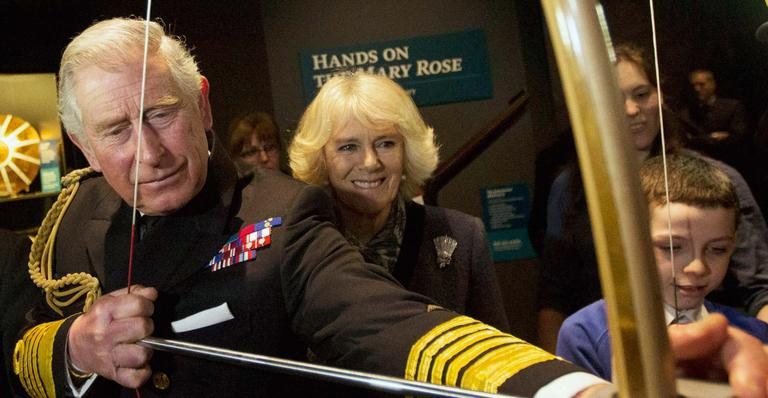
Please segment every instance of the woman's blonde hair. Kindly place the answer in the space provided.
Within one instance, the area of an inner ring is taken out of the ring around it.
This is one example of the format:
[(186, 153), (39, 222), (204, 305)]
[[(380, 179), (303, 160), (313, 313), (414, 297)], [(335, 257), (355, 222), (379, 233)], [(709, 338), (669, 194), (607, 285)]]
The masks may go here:
[(405, 178), (400, 187), (400, 191), (407, 199), (418, 194), (425, 180), (430, 177), (438, 162), (438, 147), (435, 142), (433, 129), (426, 125), (410, 95), (395, 82), (384, 76), (357, 71), (334, 77), (326, 83), (306, 110), (299, 123), (298, 128), (289, 148), (290, 166), (296, 179), (312, 184), (323, 185), (329, 183), (323, 148), (329, 141), (334, 133), (345, 126), (349, 121), (355, 120), (370, 129), (382, 129), (393, 128), (403, 136), (405, 152), (403, 169)]

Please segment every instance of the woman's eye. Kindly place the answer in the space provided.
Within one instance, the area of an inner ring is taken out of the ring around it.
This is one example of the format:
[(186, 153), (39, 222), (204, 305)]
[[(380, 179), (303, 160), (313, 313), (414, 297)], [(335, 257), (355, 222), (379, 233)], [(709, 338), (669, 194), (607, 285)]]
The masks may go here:
[(394, 141), (390, 140), (384, 140), (386, 141), (381, 141), (377, 143), (377, 147), (382, 148), (390, 148), (395, 147), (396, 143)]
[(677, 245), (670, 246), (668, 245), (658, 245), (660, 246), (656, 246), (661, 250), (662, 250), (666, 252), (675, 251), (679, 251), (681, 248), (681, 246)]
[(338, 150), (342, 152), (350, 152), (355, 150), (356, 149), (356, 145), (354, 144), (346, 144), (339, 147)]
[(710, 250), (713, 253), (717, 255), (722, 255), (728, 253), (728, 248), (726, 247), (710, 247), (709, 251)]

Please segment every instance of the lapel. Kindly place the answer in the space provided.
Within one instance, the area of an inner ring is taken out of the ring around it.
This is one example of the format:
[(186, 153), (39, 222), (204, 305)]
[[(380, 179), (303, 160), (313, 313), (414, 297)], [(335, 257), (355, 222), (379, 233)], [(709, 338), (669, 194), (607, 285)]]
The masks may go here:
[(430, 297), (439, 304), (451, 309), (463, 311), (459, 306), (459, 296), (461, 292), (455, 290), (458, 285), (458, 268), (456, 260), (444, 268), (440, 268), (438, 264), (434, 238), (443, 235), (447, 235), (456, 238), (450, 227), (447, 217), (442, 208), (430, 206), (424, 206), (411, 201), (406, 201), (406, 227), (400, 254), (394, 273), (395, 277), (407, 288)]
[(405, 208), (406, 214), (406, 223), (400, 253), (392, 275), (406, 287), (410, 287), (411, 282), (415, 268), (420, 263), (419, 258), (424, 232), (425, 207), (416, 204), (407, 199)]
[[(104, 281), (106, 277), (106, 260), (105, 249), (108, 238), (108, 232), (113, 219), (119, 210), (123, 200), (112, 190), (108, 186), (106, 182), (102, 179), (97, 188), (97, 191), (105, 193), (99, 195), (100, 200), (95, 201), (96, 204), (90, 213), (90, 217), (84, 223), (80, 237), (86, 249), (89, 260), (97, 277), (100, 281)], [(91, 206), (90, 202), (83, 205), (86, 206)]]

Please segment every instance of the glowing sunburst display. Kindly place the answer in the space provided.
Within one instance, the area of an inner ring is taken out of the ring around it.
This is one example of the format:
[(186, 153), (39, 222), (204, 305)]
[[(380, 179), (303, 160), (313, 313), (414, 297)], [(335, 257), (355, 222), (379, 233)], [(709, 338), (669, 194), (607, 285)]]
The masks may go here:
[(30, 185), (40, 169), (39, 144), (40, 140), (38, 132), (26, 121), (16, 116), (0, 114), (0, 196), (14, 196), (22, 190), (28, 191)]

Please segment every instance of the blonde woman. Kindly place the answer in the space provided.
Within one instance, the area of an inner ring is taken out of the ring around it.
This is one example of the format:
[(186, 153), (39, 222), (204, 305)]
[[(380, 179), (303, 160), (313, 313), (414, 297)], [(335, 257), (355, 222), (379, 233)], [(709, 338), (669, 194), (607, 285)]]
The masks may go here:
[(325, 84), (304, 114), (289, 150), (290, 164), (295, 178), (314, 185), (325, 186), (334, 201), (341, 228), (348, 240), (361, 251), (367, 261), (383, 268), (409, 289), (429, 297), (442, 306), (473, 317), (504, 330), (509, 329), (494, 268), (480, 220), (455, 210), (417, 204), (411, 200), (438, 164), (438, 150), (432, 129), (426, 125), (409, 94), (393, 81), (382, 76), (356, 72), (334, 78)]

